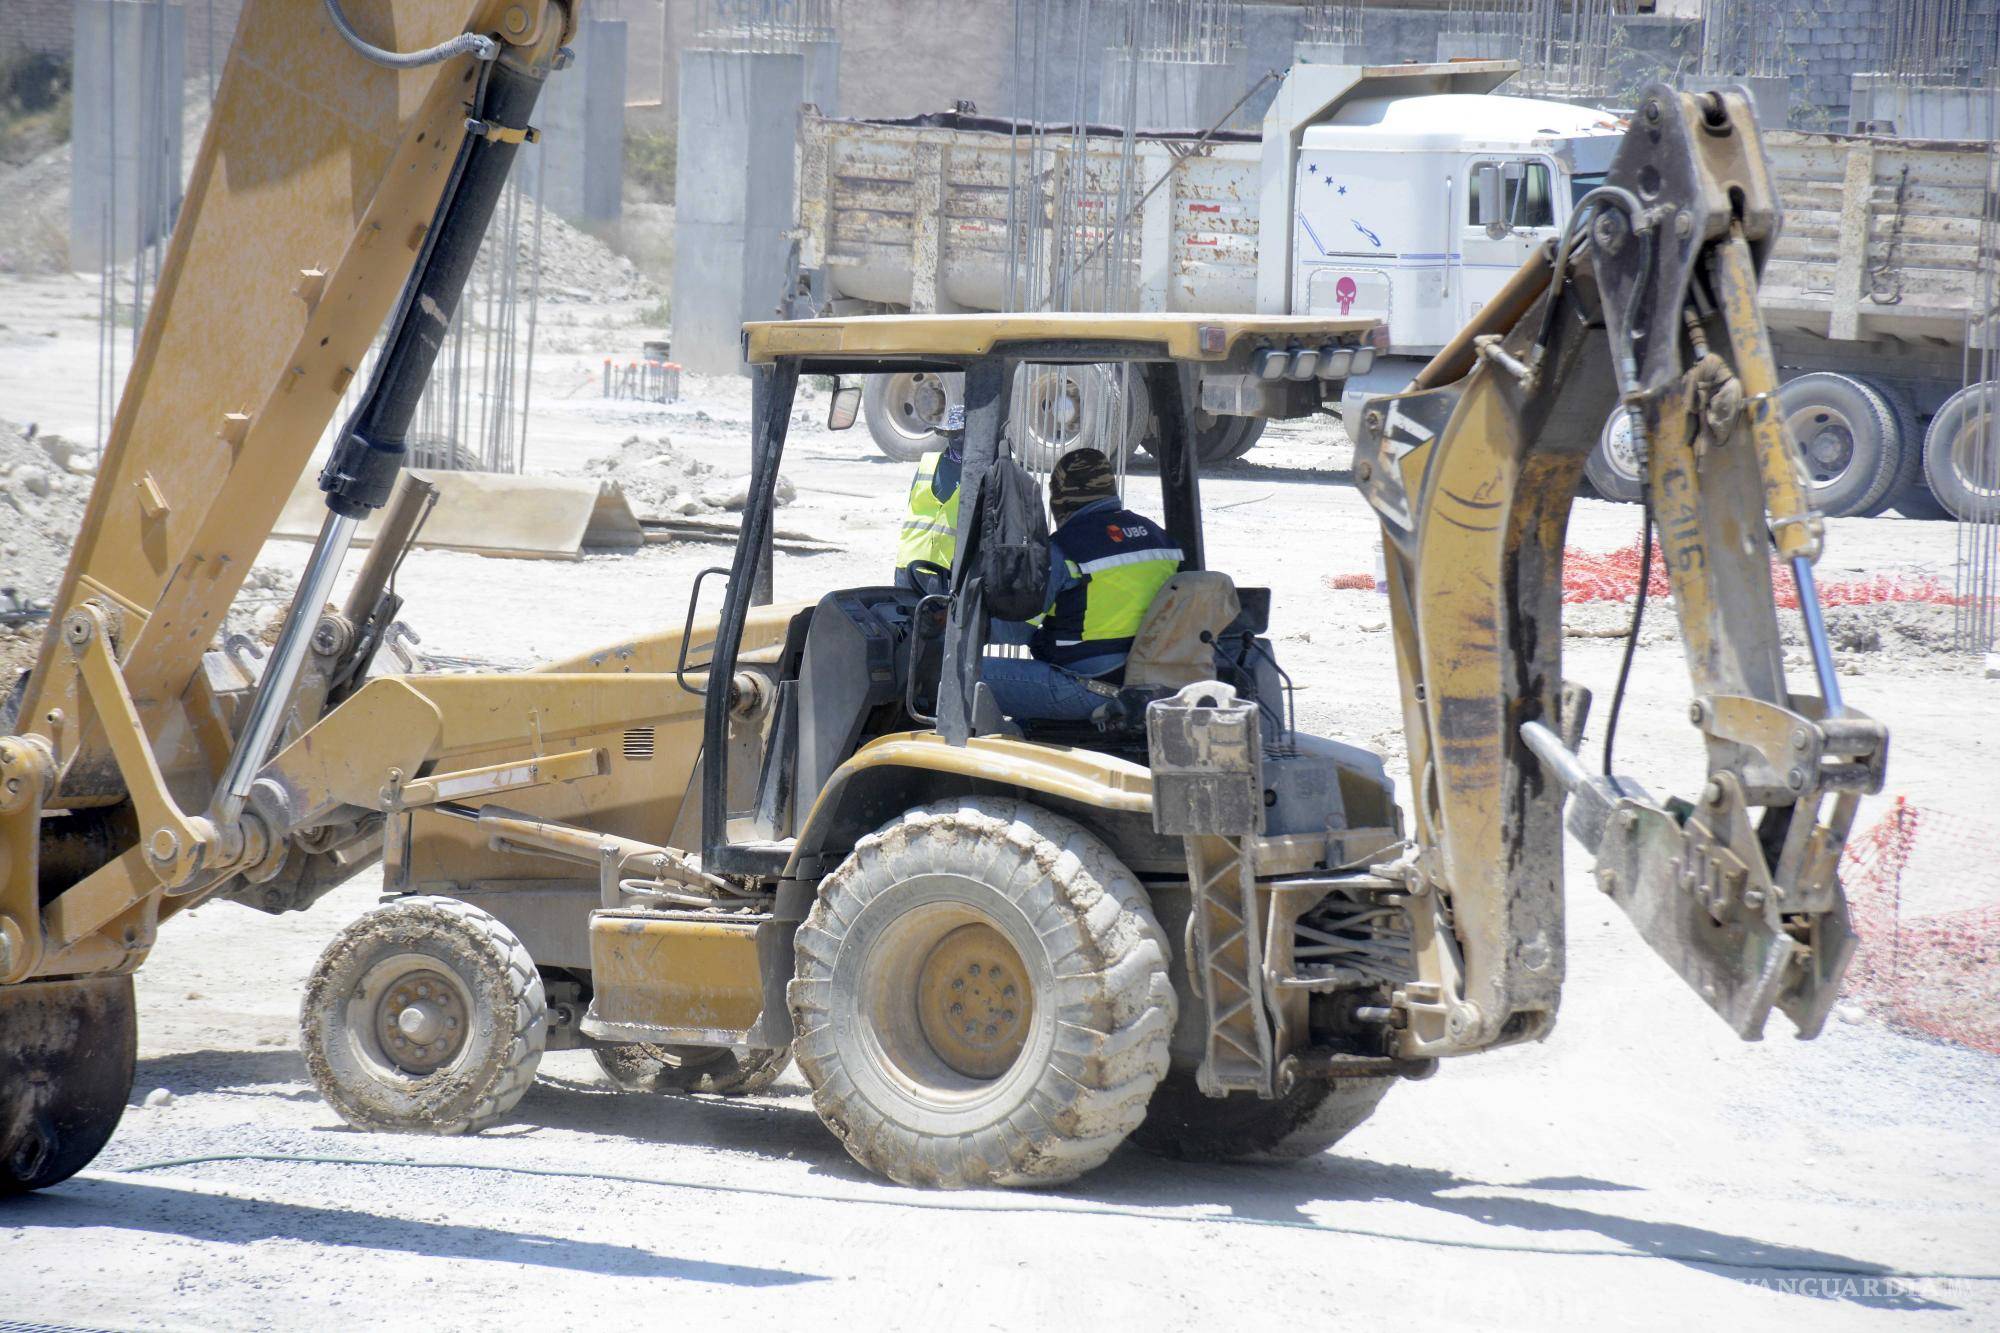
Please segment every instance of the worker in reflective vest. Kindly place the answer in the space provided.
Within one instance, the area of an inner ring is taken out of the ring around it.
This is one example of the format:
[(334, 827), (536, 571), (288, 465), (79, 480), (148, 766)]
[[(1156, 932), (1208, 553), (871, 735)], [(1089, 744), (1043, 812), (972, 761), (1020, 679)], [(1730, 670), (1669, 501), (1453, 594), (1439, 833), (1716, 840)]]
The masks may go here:
[(924, 453), (909, 490), (908, 505), (897, 548), (895, 582), (897, 587), (914, 589), (920, 586), (908, 567), (916, 560), (932, 563), (949, 572), (955, 554), (966, 415), (961, 404), (948, 407), (941, 429), (946, 443), (945, 450)]
[(982, 675), (1003, 712), (1018, 719), (1085, 720), (1117, 692), (1131, 645), (1157, 593), (1180, 568), (1184, 553), (1159, 523), (1122, 507), (1109, 458), (1099, 450), (1083, 447), (1061, 457), (1049, 480), (1050, 509), (1057, 526), (1052, 535), (1048, 611), (1033, 625), (995, 621), (989, 637), (993, 643), (1026, 643), (1033, 656), (1027, 660), (988, 656), (982, 660)]

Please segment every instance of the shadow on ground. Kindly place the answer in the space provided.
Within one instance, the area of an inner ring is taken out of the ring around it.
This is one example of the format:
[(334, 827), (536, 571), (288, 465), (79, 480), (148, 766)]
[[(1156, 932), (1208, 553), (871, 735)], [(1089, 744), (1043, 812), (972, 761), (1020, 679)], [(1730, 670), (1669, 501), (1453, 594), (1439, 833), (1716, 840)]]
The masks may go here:
[[(1290, 1166), (1168, 1163), (1128, 1145), (1091, 1176), (1057, 1191), (986, 1194), (999, 1208), (1104, 1209), (1172, 1222), (1238, 1222), (1368, 1236), (1382, 1234), (1360, 1218), (1342, 1219), (1339, 1204), (1404, 1204), (1479, 1224), (1493, 1233), (1417, 1239), (1425, 1245), (1538, 1255), (1607, 1254), (1668, 1261), (1741, 1283), (1880, 1310), (1955, 1309), (1919, 1294), (1890, 1267), (1847, 1255), (1679, 1222), (1660, 1221), (1582, 1202), (1623, 1198), (1643, 1210), (1647, 1195), (1638, 1187), (1589, 1176), (1545, 1177), (1518, 1182), (1492, 1182), (1439, 1170), (1327, 1153)], [(658, 1145), (694, 1147), (801, 1161), (812, 1174), (866, 1191), (867, 1201), (921, 1207), (971, 1202), (885, 1184), (853, 1163), (803, 1098), (795, 1069), (772, 1096), (737, 1098), (653, 1096), (615, 1092), (608, 1084), (546, 1071), (508, 1118), (481, 1137), (530, 1139), (550, 1130)], [(260, 1220), (212, 1218), (215, 1239), (298, 1233), (322, 1243), (472, 1253), (573, 1267), (654, 1262), (654, 1256), (622, 1247), (388, 1220), (387, 1240), (350, 1230), (376, 1220), (332, 1210), (245, 1203)], [(168, 1086), (177, 1092), (245, 1089), (290, 1100), (314, 1100), (296, 1050), (204, 1051), (142, 1061), (139, 1087)], [(720, 1267), (660, 1258), (669, 1275), (745, 1283), (811, 1280), (804, 1276), (760, 1269), (732, 1270), (749, 1276), (703, 1277), (691, 1270)], [(28, 1225), (118, 1225), (116, 1208), (101, 1208), (65, 1224), (54, 1215), (18, 1218)], [(1568, 1234), (1568, 1241), (1542, 1244), (1517, 1232)], [(160, 1217), (160, 1229), (179, 1231), (180, 1214), (170, 1207)], [(781, 1187), (745, 1185), (745, 1193), (790, 1193)], [(1192, 1208), (1225, 1211), (1193, 1220), (1180, 1211)], [(730, 1184), (701, 1184), (700, 1188), (736, 1193)]]
[(53, 1191), (0, 1203), (0, 1222), (25, 1229), (92, 1228), (154, 1233), (233, 1246), (280, 1238), (317, 1245), (539, 1266), (612, 1276), (664, 1278), (745, 1287), (772, 1287), (826, 1280), (824, 1276), (779, 1268), (717, 1263), (662, 1255), (637, 1247), (455, 1223), (425, 1222), (343, 1209), (207, 1194), (156, 1184), (97, 1178), (72, 1182)]

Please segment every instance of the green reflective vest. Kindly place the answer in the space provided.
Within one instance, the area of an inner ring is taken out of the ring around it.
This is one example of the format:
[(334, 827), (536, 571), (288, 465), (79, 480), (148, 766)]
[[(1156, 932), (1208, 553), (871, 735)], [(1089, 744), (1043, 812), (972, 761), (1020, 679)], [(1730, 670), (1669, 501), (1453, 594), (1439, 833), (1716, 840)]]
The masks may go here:
[(960, 490), (956, 487), (943, 502), (936, 497), (932, 483), (942, 452), (934, 451), (925, 454), (920, 461), (908, 496), (908, 513), (901, 530), (895, 564), (900, 570), (919, 560), (932, 562), (948, 570), (952, 567), (955, 552)]

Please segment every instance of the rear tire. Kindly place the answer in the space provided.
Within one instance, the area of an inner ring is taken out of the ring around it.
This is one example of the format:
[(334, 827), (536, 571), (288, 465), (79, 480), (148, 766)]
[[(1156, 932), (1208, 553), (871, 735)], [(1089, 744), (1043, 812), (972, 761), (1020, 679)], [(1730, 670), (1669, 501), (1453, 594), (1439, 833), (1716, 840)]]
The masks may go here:
[[(1264, 418), (1221, 416), (1198, 412), (1195, 433), (1195, 447), (1198, 464), (1204, 468), (1214, 468), (1243, 457), (1259, 442), (1267, 424)], [(1157, 417), (1151, 429), (1139, 441), (1149, 454), (1158, 457)]]
[(1392, 1078), (1357, 1078), (1301, 1083), (1284, 1096), (1267, 1100), (1240, 1091), (1218, 1099), (1200, 1093), (1192, 1073), (1176, 1070), (1157, 1089), (1144, 1122), (1132, 1137), (1136, 1144), (1159, 1155), (1183, 1161), (1292, 1162), (1322, 1153), (1368, 1118), (1396, 1080)]
[(1812, 505), (1830, 518), (1862, 515), (1889, 493), (1896, 479), (1902, 444), (1898, 419), (1879, 391), (1852, 377), (1826, 372), (1813, 372), (1784, 383), (1779, 392), (1780, 410), (1800, 450), (1811, 484)]
[(57, 1185), (91, 1164), (120, 1122), (131, 1092), (136, 1058), (136, 1012), (130, 975), (32, 983), (0, 987), (0, 1198)]
[[(1934, 497), (1949, 515), (1960, 520), (1991, 519), (2000, 514), (2000, 418), (2000, 380), (1962, 388), (1942, 405), (1932, 422), (1924, 445), (1924, 473)], [(1986, 457), (1980, 458), (1978, 433), (1982, 417), (1987, 417)]]
[(899, 1183), (950, 1188), (1050, 1184), (1070, 1180), (1102, 1163), (1144, 1117), (1148, 1100), (1167, 1069), (1176, 1008), (1162, 936), (1141, 885), (1100, 840), (1075, 823), (1022, 802), (967, 797), (911, 810), (865, 838), (821, 887), (818, 902), (796, 936), (797, 961), (788, 996), (796, 1031), (795, 1052), (821, 1118), (862, 1165)]
[(763, 1091), (774, 1082), (790, 1058), (788, 1050), (678, 1046), (633, 1043), (594, 1047), (592, 1053), (604, 1075), (623, 1091), (654, 1094), (704, 1094), (720, 1096), (743, 1096)]
[(1102, 364), (1053, 365), (1025, 364), (1018, 370), (1008, 417), (1015, 461), (1034, 472), (1050, 471), (1059, 458), (1077, 448), (1099, 448), (1115, 465), (1119, 462), (1120, 441), (1106, 436), (1117, 429), (1127, 410), (1110, 366)]
[(958, 377), (926, 372), (867, 375), (863, 391), (863, 414), (871, 436), (881, 452), (893, 459), (914, 463), (926, 453), (942, 450), (946, 442), (933, 423), (942, 421), (946, 407), (962, 398), (962, 387), (951, 382)]
[(1872, 517), (1900, 507), (1900, 501), (1916, 492), (1929, 497), (1923, 479), (1923, 432), (1920, 415), (1908, 390), (1873, 385), (1889, 406), (1895, 418), (1899, 445), (1896, 470), (1889, 488), (1864, 514)]
[(325, 1100), (349, 1123), (368, 1130), (439, 1134), (473, 1133), (504, 1118), (530, 1087), (546, 1043), (547, 1009), (543, 980), (523, 944), (497, 918), (457, 899), (425, 896), (402, 899), (368, 913), (339, 934), (314, 966), (301, 1007), (302, 1048), (310, 1075)]

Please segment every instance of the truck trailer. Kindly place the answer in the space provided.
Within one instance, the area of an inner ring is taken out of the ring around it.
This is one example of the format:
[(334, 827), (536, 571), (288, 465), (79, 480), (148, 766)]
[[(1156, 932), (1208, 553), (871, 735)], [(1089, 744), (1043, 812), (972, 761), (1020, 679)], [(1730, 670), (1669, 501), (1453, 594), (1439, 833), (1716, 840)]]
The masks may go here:
[[(1401, 387), (1538, 247), (1554, 243), (1579, 198), (1600, 182), (1628, 116), (1496, 91), (1520, 68), (1510, 60), (1381, 66), (1297, 65), (1287, 74), (1258, 134), (1217, 130), (1034, 126), (964, 110), (897, 121), (805, 116), (797, 154), (798, 293), (818, 313), (987, 311), (1006, 307), (1012, 293), (1057, 285), (1046, 270), (1078, 248), (1032, 244), (1014, 220), (1055, 217), (1058, 191), (1081, 188), (1100, 237), (1121, 229), (1133, 239), (1097, 261), (1118, 268), (1104, 287), (1132, 294), (1141, 311), (1365, 316), (1382, 324), (1373, 367), (1348, 376), (1348, 404)], [(1785, 413), (1806, 455), (1820, 508), (1835, 515), (1900, 510), (1932, 518), (1967, 508), (1971, 481), (1954, 473), (1952, 438), (1928, 446), (1939, 495), (1925, 485), (1926, 435), (1948, 437), (1974, 418), (1960, 390), (1988, 155), (1984, 144), (1770, 130), (1763, 137), (1786, 218), (1762, 297), (1783, 376)], [(868, 424), (884, 451), (910, 457), (936, 445), (930, 428), (956, 386), (914, 372), (870, 382)], [(1205, 453), (1211, 462), (1248, 452), (1269, 417), (1288, 415), (1284, 398), (1217, 391), (1203, 395)], [(1616, 413), (1591, 464), (1591, 482), (1609, 498), (1636, 500), (1643, 487)], [(1070, 372), (1056, 392), (1079, 424), (1107, 418), (1089, 399), (1112, 389)]]

